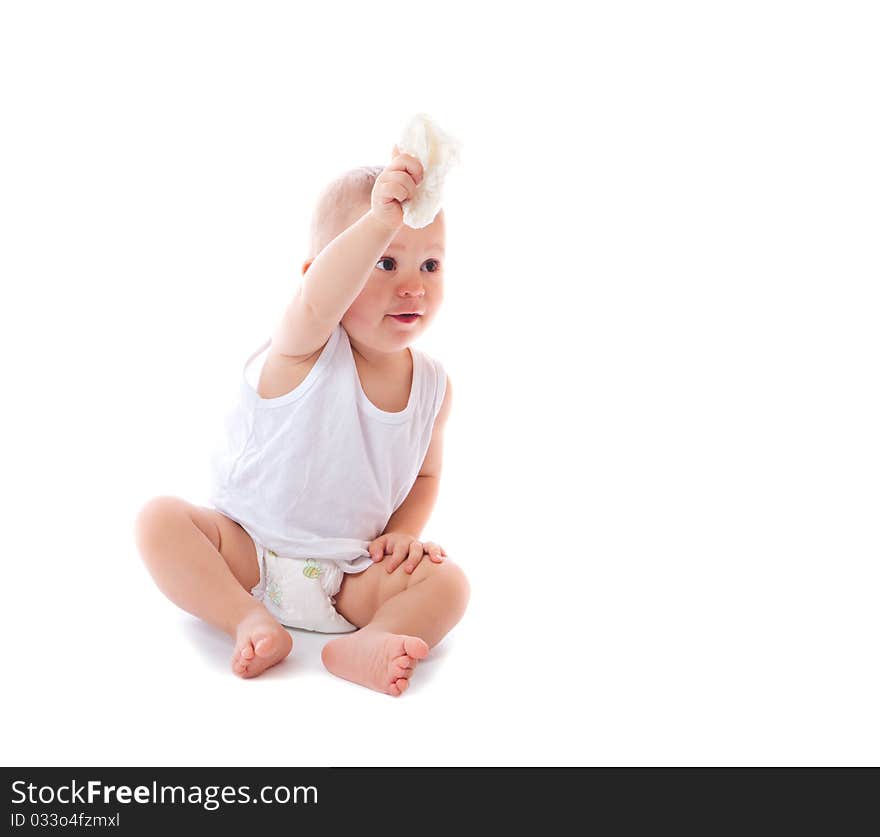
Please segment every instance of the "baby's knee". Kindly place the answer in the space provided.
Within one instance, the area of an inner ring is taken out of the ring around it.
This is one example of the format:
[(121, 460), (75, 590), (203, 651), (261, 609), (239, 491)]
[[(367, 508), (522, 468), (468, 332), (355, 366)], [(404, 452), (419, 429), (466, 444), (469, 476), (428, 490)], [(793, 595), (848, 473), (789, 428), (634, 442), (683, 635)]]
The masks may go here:
[(186, 504), (183, 500), (170, 496), (159, 496), (151, 499), (140, 510), (135, 520), (134, 530), (136, 540), (139, 546), (148, 544), (168, 531), (168, 527), (184, 513)]
[(470, 596), (470, 584), (466, 575), (460, 566), (453, 562), (446, 561), (439, 566), (444, 567), (448, 573), (449, 579), (448, 583), (451, 589), (453, 598), (461, 612), (463, 613), (467, 606)]
[(452, 608), (464, 612), (470, 597), (470, 584), (462, 568), (456, 563), (447, 559), (440, 563), (436, 563), (427, 559), (423, 560), (412, 576), (416, 576), (421, 568), (425, 577), (434, 579), (433, 583), (439, 588)]

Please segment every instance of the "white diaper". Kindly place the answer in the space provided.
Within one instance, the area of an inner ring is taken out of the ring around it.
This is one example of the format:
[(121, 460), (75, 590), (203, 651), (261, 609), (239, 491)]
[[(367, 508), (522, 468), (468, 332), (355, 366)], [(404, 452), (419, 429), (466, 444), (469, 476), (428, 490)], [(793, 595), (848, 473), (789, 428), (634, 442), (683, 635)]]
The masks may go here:
[(358, 629), (335, 611), (334, 597), (341, 587), (344, 574), (337, 562), (329, 560), (285, 558), (255, 542), (260, 572), (259, 582), (250, 592), (282, 625), (326, 633), (350, 632)]

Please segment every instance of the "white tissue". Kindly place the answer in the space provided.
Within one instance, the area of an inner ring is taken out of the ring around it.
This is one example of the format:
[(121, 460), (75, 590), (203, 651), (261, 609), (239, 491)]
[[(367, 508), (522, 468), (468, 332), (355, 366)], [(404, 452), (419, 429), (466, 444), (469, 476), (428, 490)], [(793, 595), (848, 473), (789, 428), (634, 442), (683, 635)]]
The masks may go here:
[(397, 146), (399, 151), (416, 157), (423, 166), (424, 174), (422, 181), (418, 184), (415, 197), (402, 203), (404, 224), (412, 228), (421, 228), (431, 224), (441, 207), (443, 184), (447, 171), (460, 160), (460, 142), (444, 132), (424, 113), (419, 113), (411, 118), (404, 128)]

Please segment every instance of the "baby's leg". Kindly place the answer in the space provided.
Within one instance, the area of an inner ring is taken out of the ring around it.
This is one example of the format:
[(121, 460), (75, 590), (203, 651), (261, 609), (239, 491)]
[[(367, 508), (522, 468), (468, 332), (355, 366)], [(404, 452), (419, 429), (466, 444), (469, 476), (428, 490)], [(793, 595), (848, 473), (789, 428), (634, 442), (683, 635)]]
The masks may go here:
[(469, 584), (460, 567), (449, 560), (436, 564), (424, 558), (412, 574), (407, 574), (401, 565), (390, 575), (381, 562), (356, 575), (347, 574), (336, 598), (336, 611), (361, 630), (326, 643), (321, 657), (328, 670), (341, 677), (396, 696), (404, 691), (418, 660), (426, 656), (430, 647), (435, 646), (462, 617), (469, 597)]
[(233, 671), (244, 677), (253, 677), (285, 658), (293, 647), (290, 635), (248, 592), (259, 582), (259, 570), (254, 542), (241, 526), (217, 511), (196, 506), (174, 497), (158, 497), (148, 502), (139, 514), (135, 525), (136, 541), (144, 561), (158, 586), (167, 597), (181, 608), (221, 629), (234, 638)]

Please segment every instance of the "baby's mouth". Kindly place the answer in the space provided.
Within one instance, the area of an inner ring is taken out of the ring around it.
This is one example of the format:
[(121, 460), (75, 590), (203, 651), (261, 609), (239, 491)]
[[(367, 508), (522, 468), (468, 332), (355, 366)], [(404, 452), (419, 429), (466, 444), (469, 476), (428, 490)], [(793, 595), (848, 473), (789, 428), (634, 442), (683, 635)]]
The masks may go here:
[(390, 314), (387, 315), (400, 322), (409, 323), (413, 322), (421, 316), (418, 314), (398, 314), (396, 315)]

